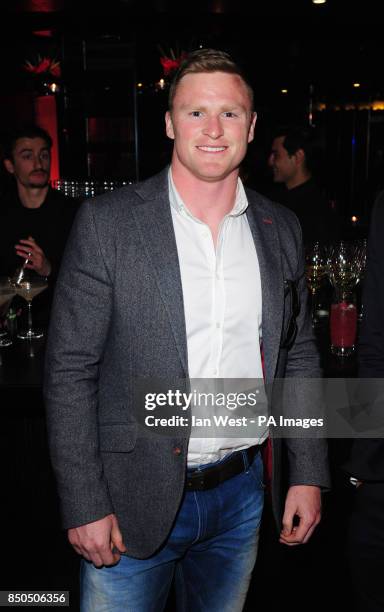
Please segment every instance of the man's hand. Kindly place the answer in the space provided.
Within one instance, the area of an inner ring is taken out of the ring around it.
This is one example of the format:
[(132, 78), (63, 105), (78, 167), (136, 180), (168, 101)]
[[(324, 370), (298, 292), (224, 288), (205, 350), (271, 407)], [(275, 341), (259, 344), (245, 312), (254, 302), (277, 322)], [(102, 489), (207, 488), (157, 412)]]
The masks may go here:
[[(291, 546), (304, 543), (308, 541), (321, 518), (321, 495), (320, 488), (315, 486), (300, 485), (290, 486), (287, 494), (283, 519), (283, 528), (280, 534), (280, 542)], [(299, 518), (299, 522), (297, 526), (293, 524), (295, 515)]]
[(75, 551), (97, 567), (114, 565), (119, 562), (121, 555), (117, 552), (112, 552), (113, 548), (117, 548), (121, 553), (126, 551), (116, 517), (113, 513), (99, 520), (74, 528), (68, 530), (68, 538)]
[(19, 241), (19, 244), (15, 245), (16, 253), (24, 259), (28, 258), (28, 262), (25, 267), (36, 271), (40, 276), (49, 276), (51, 272), (51, 265), (43, 251), (30, 235), (27, 239), (23, 239)]

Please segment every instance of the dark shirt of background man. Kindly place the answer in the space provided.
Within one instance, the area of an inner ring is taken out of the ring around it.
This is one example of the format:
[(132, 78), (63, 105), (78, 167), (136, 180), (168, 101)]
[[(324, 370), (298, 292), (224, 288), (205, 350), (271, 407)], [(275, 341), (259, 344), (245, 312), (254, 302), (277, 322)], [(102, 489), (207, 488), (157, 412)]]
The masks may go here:
[(329, 202), (315, 181), (314, 174), (319, 162), (321, 148), (317, 137), (312, 128), (286, 126), (275, 131), (268, 163), (272, 170), (275, 185), (267, 194), (274, 200), (284, 205), (294, 212), (298, 218), (302, 228), (304, 244), (308, 244), (318, 241), (325, 243), (332, 243), (340, 237), (340, 224), (337, 214), (333, 211)]
[(332, 209), (330, 204), (314, 180), (312, 178), (292, 189), (287, 189), (286, 185), (275, 185), (268, 195), (272, 200), (280, 203), (284, 205), (297, 215), (302, 228), (304, 244), (308, 244), (318, 241), (322, 243), (330, 243), (336, 241), (339, 237), (339, 221), (337, 215)]
[(21, 238), (33, 237), (43, 250), (52, 265), (52, 271), (48, 278), (48, 290), (34, 298), (33, 304), (35, 319), (42, 324), (47, 323), (54, 285), (69, 232), (78, 207), (78, 202), (72, 198), (67, 197), (58, 191), (50, 188), (42, 205), (35, 209), (25, 207), (21, 204), (16, 189), (4, 196), (0, 203), (0, 276), (12, 276), (24, 261), (15, 253), (15, 246)]
[(66, 197), (58, 191), (50, 188), (44, 201), (40, 207), (35, 209), (24, 207), (20, 201), (17, 192), (13, 190), (3, 197), (0, 203), (0, 275), (13, 275), (16, 269), (22, 264), (22, 260), (15, 252), (15, 246), (21, 237), (32, 236), (41, 247), (51, 263), (52, 269), (50, 276), (54, 279), (56, 278), (62, 255), (71, 226), (79, 204), (75, 199)]

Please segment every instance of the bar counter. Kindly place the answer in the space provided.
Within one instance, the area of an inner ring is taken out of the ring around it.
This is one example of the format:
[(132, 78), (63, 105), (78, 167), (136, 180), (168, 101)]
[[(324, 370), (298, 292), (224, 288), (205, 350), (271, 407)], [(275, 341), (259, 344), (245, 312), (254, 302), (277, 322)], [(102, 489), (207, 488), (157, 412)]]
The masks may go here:
[(78, 556), (72, 551), (60, 526), (59, 507), (55, 483), (49, 459), (42, 392), (45, 338), (31, 341), (15, 339), (11, 346), (0, 349), (0, 390), (2, 421), (0, 432), (0, 475), (2, 486), (0, 513), (3, 527), (2, 548), (4, 555), (1, 582), (1, 590), (70, 590), (70, 610), (78, 611)]
[(45, 338), (38, 339), (30, 341), (15, 338), (11, 346), (0, 349), (0, 389), (41, 389), (43, 382), (44, 352), (45, 346)]

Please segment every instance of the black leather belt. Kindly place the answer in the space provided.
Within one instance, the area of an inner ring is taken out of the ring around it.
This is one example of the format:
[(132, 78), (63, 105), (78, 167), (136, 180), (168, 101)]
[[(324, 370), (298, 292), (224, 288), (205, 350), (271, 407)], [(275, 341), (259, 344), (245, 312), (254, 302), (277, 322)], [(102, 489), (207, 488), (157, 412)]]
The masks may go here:
[(242, 451), (238, 451), (234, 453), (225, 461), (211, 467), (207, 467), (201, 470), (199, 469), (187, 472), (186, 483), (186, 487), (187, 491), (201, 491), (211, 489), (246, 470), (246, 465), (243, 456), (243, 452), (246, 452), (247, 464), (250, 465), (261, 448), (261, 445), (256, 445)]

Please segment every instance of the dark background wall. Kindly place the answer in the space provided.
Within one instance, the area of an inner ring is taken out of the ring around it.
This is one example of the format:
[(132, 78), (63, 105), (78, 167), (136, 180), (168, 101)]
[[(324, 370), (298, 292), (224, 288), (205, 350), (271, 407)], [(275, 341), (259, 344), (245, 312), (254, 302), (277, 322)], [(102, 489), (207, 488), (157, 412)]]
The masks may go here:
[[(26, 60), (36, 62), (38, 54), (59, 60), (62, 72), (55, 95), (58, 111), (61, 176), (65, 178), (135, 180), (147, 177), (162, 168), (169, 161), (170, 145), (165, 136), (163, 115), (167, 107), (167, 80), (160, 63), (160, 56), (209, 46), (228, 50), (244, 65), (254, 86), (258, 121), (256, 136), (244, 164), (244, 172), (252, 186), (263, 190), (270, 181), (266, 161), (273, 129), (277, 123), (294, 122), (307, 123), (311, 120), (323, 137), (326, 154), (321, 176), (329, 198), (334, 200), (345, 219), (355, 214), (366, 224), (374, 197), (384, 185), (384, 110), (373, 110), (375, 102), (384, 100), (384, 77), (380, 66), (384, 43), (379, 31), (379, 3), (369, 1), (359, 6), (349, 2), (330, 0), (324, 6), (313, 6), (310, 0), (296, 0), (292, 3), (267, 0), (250, 4), (240, 0), (199, 0), (190, 9), (185, 3), (166, 0), (139, 2), (135, 0), (84, 1), (60, 0), (16, 0), (3, 4), (0, 10), (4, 29), (9, 35), (0, 42), (1, 91), (0, 136), (14, 123), (33, 118), (33, 97), (40, 93), (38, 80), (22, 68)], [(164, 90), (157, 84), (165, 77)], [(360, 82), (360, 88), (353, 88), (354, 82)]]

